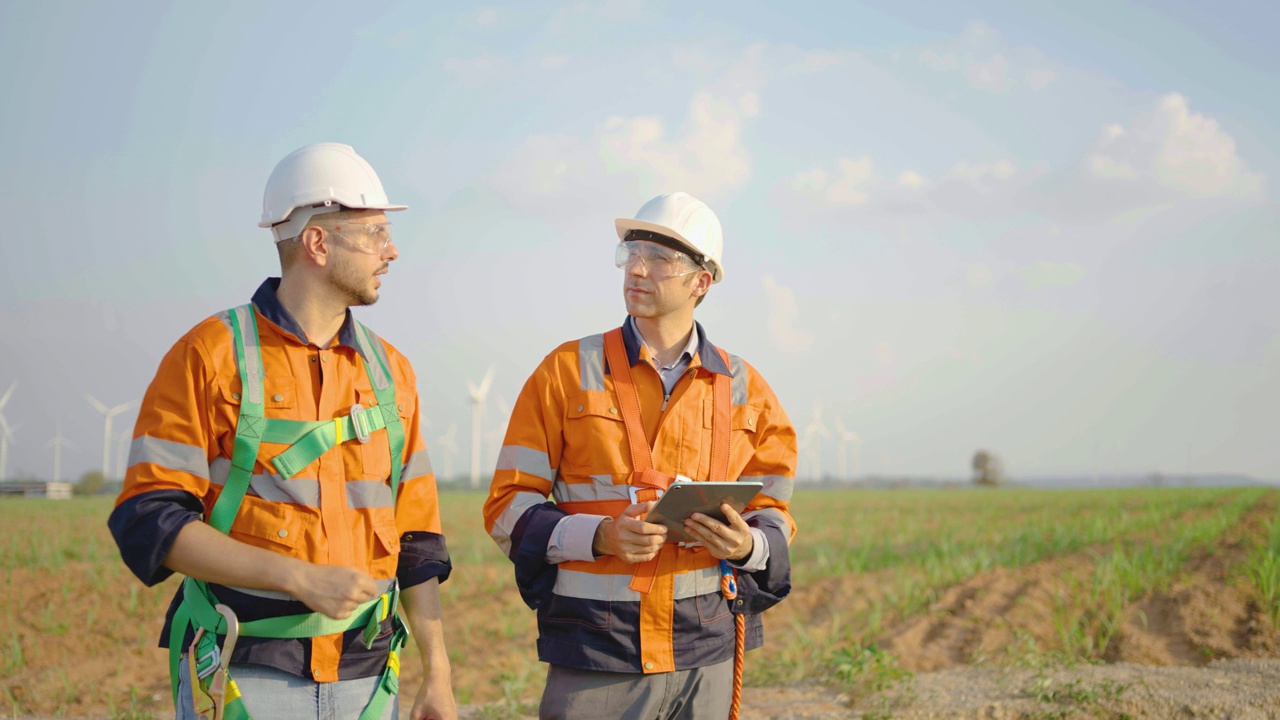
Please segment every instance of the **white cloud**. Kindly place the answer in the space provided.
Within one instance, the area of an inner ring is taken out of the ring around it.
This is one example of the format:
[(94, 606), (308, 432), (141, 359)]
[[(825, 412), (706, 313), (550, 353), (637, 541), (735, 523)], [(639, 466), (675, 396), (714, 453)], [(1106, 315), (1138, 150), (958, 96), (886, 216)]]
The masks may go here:
[(492, 8), (484, 8), (479, 11), (475, 17), (476, 24), (482, 26), (489, 26), (497, 23), (498, 19), (498, 14), (496, 10)]
[(801, 328), (798, 324), (800, 313), (794, 292), (788, 287), (777, 282), (772, 275), (767, 274), (762, 277), (762, 284), (767, 297), (768, 311), (767, 326), (770, 337), (778, 349), (785, 352), (806, 352), (812, 345), (815, 336), (811, 331)]
[(1250, 171), (1237, 153), (1234, 140), (1213, 118), (1191, 111), (1187, 97), (1173, 93), (1162, 97), (1151, 111), (1136, 119), (1128, 129), (1117, 124), (1106, 127), (1094, 149), (1084, 158), (1085, 175), (1102, 180), (1154, 183), (1161, 188), (1191, 197), (1239, 196), (1250, 197), (1259, 195), (1263, 190), (1265, 179), (1261, 174)]
[(1029, 267), (1021, 269), (1016, 274), (1029, 286), (1033, 288), (1065, 287), (1076, 284), (1086, 276), (1086, 269), (1081, 265), (1072, 262), (1058, 263), (1040, 261)]
[(502, 77), (510, 66), (504, 58), (491, 54), (486, 54), (470, 58), (446, 58), (443, 63), (443, 70), (464, 83), (475, 84), (487, 82)]
[(970, 85), (977, 89), (992, 92), (1004, 92), (1018, 86), (1023, 86), (1036, 90), (1044, 90), (1056, 80), (1058, 73), (1049, 67), (1048, 59), (1036, 48), (1028, 46), (1012, 46), (1002, 38), (999, 32), (982, 21), (969, 22), (961, 35), (949, 42), (922, 50), (919, 57), (920, 64), (941, 72), (962, 72)]
[(649, 195), (681, 189), (708, 201), (723, 197), (746, 184), (751, 178), (752, 162), (743, 140), (743, 125), (759, 111), (758, 98), (748, 93), (728, 101), (703, 91), (692, 98), (682, 132), (672, 135), (661, 116), (613, 116), (603, 121), (589, 139), (572, 136), (532, 136), (489, 178), (489, 185), (515, 206), (537, 205), (549, 195), (585, 194), (622, 190)]
[(898, 178), (898, 185), (902, 187), (913, 189), (918, 189), (924, 187), (927, 183), (926, 179), (920, 174), (910, 169), (903, 171)]
[(953, 166), (949, 174), (950, 178), (966, 182), (975, 185), (984, 185), (993, 180), (1006, 180), (1014, 176), (1017, 172), (1017, 165), (1008, 159), (1001, 159), (986, 163), (972, 163), (960, 162)]
[(792, 190), (800, 194), (821, 198), (831, 204), (843, 206), (855, 206), (865, 204), (869, 198), (867, 190), (874, 180), (874, 170), (872, 160), (867, 155), (856, 159), (846, 158), (837, 158), (835, 171), (829, 174), (823, 166), (801, 172), (792, 177), (789, 184)]

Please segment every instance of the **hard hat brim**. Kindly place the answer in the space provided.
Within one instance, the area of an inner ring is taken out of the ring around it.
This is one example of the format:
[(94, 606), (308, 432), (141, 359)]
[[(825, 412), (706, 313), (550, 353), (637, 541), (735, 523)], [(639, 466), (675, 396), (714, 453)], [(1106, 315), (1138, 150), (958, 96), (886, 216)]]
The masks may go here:
[[(349, 206), (341, 203), (335, 203), (347, 210), (379, 210), (389, 212), (408, 210), (408, 206), (402, 205), (380, 204), (382, 205), (370, 205), (358, 207)], [(297, 206), (290, 209), (288, 213), (282, 218), (262, 218), (258, 224), (259, 228), (270, 228), (287, 221), (295, 212), (304, 206)]]
[[(666, 226), (630, 218), (616, 218), (615, 226), (619, 241), (625, 240), (627, 233), (632, 230), (644, 230), (671, 238), (687, 249), (688, 254), (694, 257), (705, 257), (704, 253), (695, 246), (685, 237), (671, 228)], [(713, 283), (717, 283), (723, 278), (723, 270), (714, 260), (710, 260)]]

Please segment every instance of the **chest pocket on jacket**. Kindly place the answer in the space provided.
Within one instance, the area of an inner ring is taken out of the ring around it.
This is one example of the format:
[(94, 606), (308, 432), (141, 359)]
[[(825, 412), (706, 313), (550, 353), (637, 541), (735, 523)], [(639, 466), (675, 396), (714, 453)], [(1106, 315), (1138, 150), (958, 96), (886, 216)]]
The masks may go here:
[[(387, 480), (391, 473), (391, 464), (390, 449), (387, 430), (383, 429), (373, 433), (368, 443), (355, 442), (359, 447), (361, 467), (360, 472), (361, 478), (372, 480)], [(407, 446), (410, 435), (410, 422), (414, 409), (401, 398), (397, 398), (398, 404), (397, 413), (403, 428)], [(377, 398), (373, 391), (359, 390), (357, 394), (359, 404), (370, 412), (382, 412), (377, 407)], [(408, 458), (403, 456), (401, 460), (402, 465)]]
[[(760, 408), (749, 405), (733, 405), (731, 413), (730, 436), (730, 479), (736, 479), (736, 473), (745, 465), (737, 460), (755, 446), (756, 441), (755, 437), (760, 421)], [(701, 450), (697, 478), (708, 478), (710, 473), (710, 463), (713, 416), (713, 401), (708, 399), (704, 402), (703, 423), (700, 446)]]
[[(220, 437), (221, 456), (231, 459), (234, 448), (234, 443), (241, 407), (242, 390), (240, 380), (236, 377), (232, 382), (221, 384), (218, 391), (221, 401), (210, 411), (216, 417), (213, 426), (227, 428), (227, 432)], [(294, 419), (296, 415), (297, 392), (295, 380), (291, 377), (265, 377), (263, 384), (263, 408), (265, 416), (289, 419)], [(259, 451), (259, 461), (270, 467), (266, 461), (283, 450), (286, 446), (263, 443)]]
[(630, 472), (631, 463), (625, 427), (620, 410), (612, 396), (606, 391), (585, 391), (568, 399), (564, 432), (565, 443), (561, 461), (561, 472), (574, 475), (625, 474)]

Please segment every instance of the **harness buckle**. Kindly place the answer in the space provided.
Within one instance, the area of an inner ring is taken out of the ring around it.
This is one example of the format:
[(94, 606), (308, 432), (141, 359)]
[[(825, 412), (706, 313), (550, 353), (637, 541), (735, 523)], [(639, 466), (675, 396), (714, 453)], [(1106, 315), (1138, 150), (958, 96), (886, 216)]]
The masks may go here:
[(638, 497), (638, 492), (642, 490), (649, 490), (655, 492), (657, 498), (661, 498), (665, 493), (664, 489), (644, 486), (636, 486), (632, 485), (628, 487), (628, 492), (631, 503), (636, 504), (639, 502)]
[(368, 410), (358, 403), (352, 405), (350, 409), (350, 415), (356, 437), (362, 444), (366, 444), (370, 442), (371, 434), (367, 426), (364, 413)]

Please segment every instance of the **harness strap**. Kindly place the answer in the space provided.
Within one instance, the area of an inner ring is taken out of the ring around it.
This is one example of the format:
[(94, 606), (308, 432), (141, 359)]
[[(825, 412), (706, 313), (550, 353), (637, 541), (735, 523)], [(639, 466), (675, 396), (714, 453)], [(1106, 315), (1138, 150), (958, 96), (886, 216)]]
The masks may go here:
[[(647, 489), (666, 490), (674, 480), (673, 476), (657, 471), (653, 466), (652, 451), (645, 433), (638, 391), (633, 379), (622, 335), (623, 328), (616, 328), (604, 334), (604, 348), (626, 432), (632, 460), (633, 483)], [(729, 481), (729, 470), (732, 408), (731, 401), (731, 377), (716, 373), (713, 379), (713, 404), (710, 481)], [(637, 564), (629, 588), (642, 594), (651, 592), (655, 580), (661, 555), (672, 551), (665, 544), (657, 557), (645, 562)], [(641, 501), (652, 499), (641, 490), (636, 495)], [(728, 364), (728, 356), (722, 349), (716, 349)]]
[(274, 432), (280, 437), (289, 438), (279, 441), (292, 445), (272, 459), (272, 464), (283, 479), (291, 478), (312, 462), (334, 447), (352, 439), (360, 439), (364, 443), (374, 431), (385, 429), (386, 425), (384, 415), (375, 408), (367, 409), (357, 405), (352, 408), (351, 414), (328, 421), (307, 422), (268, 418), (264, 440)]
[[(371, 342), (366, 327), (355, 321), (355, 335), (378, 405), (369, 409), (353, 406), (351, 414), (331, 421), (308, 422), (264, 417), (262, 362), (256, 316), (252, 305), (241, 305), (228, 312), (242, 387), (241, 405), (228, 478), (208, 517), (208, 524), (227, 535), (248, 489), (262, 441), (291, 445), (272, 462), (286, 480), (336, 445), (354, 439), (366, 440), (371, 433), (385, 428), (392, 461), (390, 483), (394, 508), (402, 471), (405, 431), (398, 412), (392, 375), (380, 347)], [(398, 583), (392, 590), (358, 607), (347, 620), (334, 620), (318, 612), (239, 623), (240, 635), (284, 639), (298, 639), (338, 633), (364, 625), (363, 640), (366, 648), (372, 647), (383, 620), (391, 616), (394, 630), (389, 658), (376, 693), (359, 718), (373, 720), (380, 717), (390, 696), (398, 692), (399, 652), (408, 634), (398, 614)], [(188, 577), (184, 580), (183, 600), (176, 609), (171, 624), (169, 643), (171, 684), (175, 704), (178, 708), (178, 670), (187, 628), (202, 627), (208, 632), (225, 634), (225, 620), (213, 607), (215, 599), (205, 582)], [(223, 716), (229, 720), (250, 720), (237, 693), (228, 692)]]

